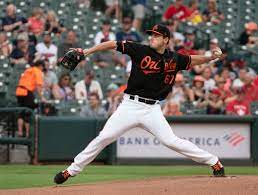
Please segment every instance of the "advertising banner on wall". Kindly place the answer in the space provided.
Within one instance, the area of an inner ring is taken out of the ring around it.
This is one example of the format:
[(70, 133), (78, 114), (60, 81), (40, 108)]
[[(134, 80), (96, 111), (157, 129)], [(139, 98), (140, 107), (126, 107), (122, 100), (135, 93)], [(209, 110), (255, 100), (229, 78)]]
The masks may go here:
[[(193, 124), (187, 123), (188, 124), (180, 123), (176, 123), (171, 126), (175, 134), (176, 135), (181, 138), (186, 139), (197, 145), (197, 146), (210, 152), (222, 158), (229, 159), (246, 159), (250, 158), (250, 125), (246, 123), (241, 124), (227, 123), (221, 123), (223, 124), (215, 123), (191, 123)], [(168, 148), (162, 145), (153, 135), (146, 131), (140, 128), (135, 128), (122, 135), (117, 141), (117, 158), (167, 158), (165, 159), (173, 158), (185, 158), (183, 155), (179, 154)]]

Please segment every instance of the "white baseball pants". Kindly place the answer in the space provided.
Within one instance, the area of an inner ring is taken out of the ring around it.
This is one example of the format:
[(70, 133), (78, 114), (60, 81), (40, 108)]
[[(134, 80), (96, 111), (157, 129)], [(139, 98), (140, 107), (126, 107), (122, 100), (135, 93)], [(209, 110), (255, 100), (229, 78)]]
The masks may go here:
[(67, 169), (70, 175), (74, 176), (81, 172), (85, 166), (89, 164), (106, 146), (113, 142), (124, 133), (129, 130), (135, 127), (140, 127), (146, 130), (152, 134), (163, 144), (169, 148), (197, 162), (206, 164), (212, 166), (218, 161), (218, 157), (215, 156), (199, 148), (188, 140), (182, 139), (176, 136), (173, 132), (169, 124), (166, 120), (162, 113), (161, 108), (159, 104), (150, 105), (133, 100), (129, 100), (129, 95), (125, 94), (122, 102), (118, 108), (112, 116), (108, 120), (105, 125), (103, 129), (96, 138), (92, 140), (86, 148), (74, 158), (74, 161)]

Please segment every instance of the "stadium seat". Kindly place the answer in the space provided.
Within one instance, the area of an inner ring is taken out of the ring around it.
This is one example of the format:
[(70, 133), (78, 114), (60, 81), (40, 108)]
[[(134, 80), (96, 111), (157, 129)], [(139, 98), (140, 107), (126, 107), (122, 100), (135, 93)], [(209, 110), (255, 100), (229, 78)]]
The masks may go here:
[(68, 100), (70, 101), (62, 102), (61, 101), (61, 105), (62, 106), (58, 107), (58, 115), (63, 116), (79, 116), (80, 111), (82, 106), (86, 104), (86, 102), (81, 100)]
[[(236, 41), (241, 31), (243, 31), (245, 23), (252, 20), (257, 20), (258, 16), (258, 1), (254, 0), (248, 0), (246, 1), (238, 0), (217, 1), (219, 9), (225, 14), (225, 19), (220, 25), (213, 25), (210, 23), (200, 25), (195, 27), (197, 40), (201, 42), (204, 47), (208, 47), (208, 42), (210, 38), (214, 37), (218, 38), (221, 47), (233, 48), (233, 55), (238, 55), (247, 61), (248, 66), (253, 68), (258, 71), (258, 58), (257, 51), (253, 49), (238, 47)], [(5, 16), (5, 6), (10, 2), (16, 4), (19, 13), (25, 16), (30, 16), (33, 7), (40, 7), (46, 11), (50, 9), (55, 11), (59, 19), (64, 23), (66, 28), (73, 28), (77, 33), (82, 47), (90, 47), (94, 45), (94, 38), (96, 33), (100, 30), (101, 22), (104, 17), (102, 12), (93, 10), (86, 7), (82, 4), (75, 3), (69, 0), (0, 0), (0, 16)], [(2, 88), (0, 85), (0, 94), (4, 94), (3, 98), (6, 98), (15, 104), (16, 100), (15, 95), (15, 90), (20, 76), (27, 67), (24, 65), (17, 65), (11, 67), (7, 58), (0, 56), (0, 83), (2, 83)], [(94, 65), (95, 78), (100, 82), (104, 93), (109, 83), (113, 82), (117, 84), (122, 84), (126, 81), (124, 68), (120, 67), (114, 67), (100, 68)], [(164, 10), (175, 0), (148, 0), (147, 7), (146, 17), (143, 24), (144, 29), (150, 28), (155, 23), (159, 23)], [(61, 112), (72, 115), (77, 113), (78, 104), (70, 102), (66, 103), (61, 103), (55, 104)], [(182, 105), (182, 109), (186, 114), (195, 113), (203, 113), (205, 109), (196, 109), (191, 105)], [(84, 72), (77, 68), (71, 74), (74, 83), (84, 78)], [(117, 19), (111, 19), (111, 24), (113, 32), (122, 26)], [(200, 9), (202, 13), (207, 5), (207, 0), (200, 1)], [(131, 5), (133, 1), (122, 1), (126, 11)], [(65, 71), (60, 68), (55, 66), (55, 71), (58, 77)], [(180, 27), (179, 31), (184, 33), (186, 27), (191, 24), (183, 23)], [(184, 71), (184, 77), (191, 82), (191, 75)], [(12, 42), (16, 38), (12, 33), (8, 33), (8, 36)], [(52, 41), (56, 44), (60, 43), (60, 39), (54, 36)], [(87, 60), (89, 64), (93, 64), (89, 58)], [(190, 0), (185, 0), (184, 3), (188, 4)], [(39, 37), (39, 42), (43, 40)]]
[(258, 101), (254, 102), (252, 102), (251, 105), (251, 114), (254, 115), (258, 115)]

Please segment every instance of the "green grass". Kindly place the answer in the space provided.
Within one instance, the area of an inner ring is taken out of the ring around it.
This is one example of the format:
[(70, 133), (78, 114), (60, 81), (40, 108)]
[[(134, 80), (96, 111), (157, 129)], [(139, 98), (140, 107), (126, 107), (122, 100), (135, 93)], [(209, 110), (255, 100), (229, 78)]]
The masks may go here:
[[(104, 181), (135, 179), (150, 178), (154, 177), (169, 176), (176, 176), (199, 175), (207, 175), (212, 173), (209, 167), (203, 166), (102, 166), (89, 166), (79, 175), (69, 180), (66, 184), (91, 183), (97, 182)], [(28, 165), (0, 165), (0, 189), (24, 188), (33, 187), (49, 186), (53, 185), (53, 176), (58, 172), (66, 168), (68, 166), (60, 165), (42, 165), (38, 166)], [(258, 171), (257, 167), (227, 167), (226, 172), (229, 175), (258, 175)]]

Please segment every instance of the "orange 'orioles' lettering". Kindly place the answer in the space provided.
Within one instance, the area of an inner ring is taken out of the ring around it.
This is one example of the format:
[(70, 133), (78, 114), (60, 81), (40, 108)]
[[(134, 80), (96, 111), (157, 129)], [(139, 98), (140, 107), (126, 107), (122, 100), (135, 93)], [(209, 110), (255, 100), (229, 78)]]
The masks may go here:
[(172, 72), (176, 70), (176, 62), (175, 61), (171, 59), (170, 61), (165, 63), (164, 73), (165, 72)]
[(156, 73), (160, 72), (160, 67), (158, 67), (158, 65), (160, 61), (160, 60), (156, 62), (157, 61), (151, 60), (153, 59), (149, 56), (147, 56), (143, 58), (141, 62), (141, 66), (140, 66), (142, 70), (145, 74)]

